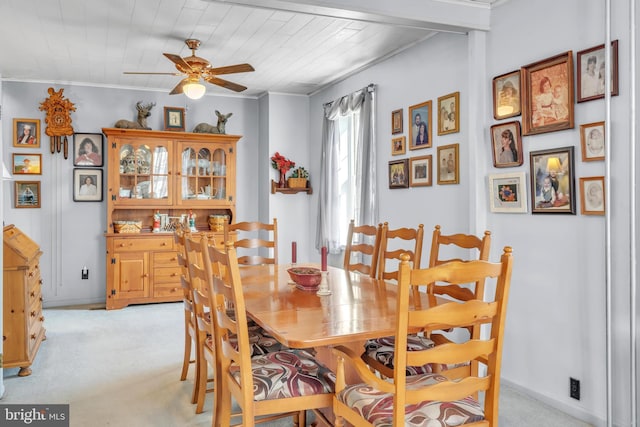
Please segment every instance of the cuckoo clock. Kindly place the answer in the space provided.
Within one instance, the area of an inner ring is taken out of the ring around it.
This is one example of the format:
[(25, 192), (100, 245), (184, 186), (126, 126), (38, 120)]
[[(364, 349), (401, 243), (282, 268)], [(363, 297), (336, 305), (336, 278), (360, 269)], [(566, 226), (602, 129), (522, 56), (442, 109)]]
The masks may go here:
[(68, 141), (67, 136), (72, 136), (74, 131), (71, 122), (70, 112), (76, 110), (73, 103), (63, 97), (63, 93), (64, 89), (60, 89), (57, 93), (53, 88), (49, 88), (48, 92), (50, 96), (46, 100), (42, 102), (39, 109), (46, 112), (45, 122), (47, 126), (44, 132), (51, 138), (50, 147), (51, 154), (63, 150), (64, 158), (68, 159)]

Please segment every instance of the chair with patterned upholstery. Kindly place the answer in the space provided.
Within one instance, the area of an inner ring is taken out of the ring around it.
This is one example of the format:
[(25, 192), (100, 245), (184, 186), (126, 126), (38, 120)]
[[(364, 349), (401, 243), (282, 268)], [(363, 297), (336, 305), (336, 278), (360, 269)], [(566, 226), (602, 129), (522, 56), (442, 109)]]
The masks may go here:
[(389, 280), (397, 280), (398, 269), (401, 254), (405, 253), (409, 255), (413, 266), (419, 269), (421, 260), (424, 230), (423, 224), (419, 224), (417, 228), (408, 228), (390, 229), (386, 221), (382, 226), (381, 232), (380, 245), (379, 262), (377, 274), (378, 279)]
[[(240, 274), (240, 270), (235, 249), (232, 243), (228, 243), (225, 252), (210, 245), (207, 249), (213, 268), (210, 292), (214, 295), (215, 300), (212, 304), (215, 315), (216, 344), (220, 370), (217, 379), (220, 388), (215, 405), (216, 411), (216, 425), (231, 425), (231, 398), (233, 397), (242, 410), (242, 426), (253, 426), (255, 422), (287, 416), (293, 416), (297, 426), (306, 426), (305, 411), (328, 407), (332, 404), (334, 387), (333, 372), (315, 360), (311, 354), (303, 350), (285, 350), (252, 357), (247, 326), (247, 318)], [(228, 313), (227, 306), (235, 308), (233, 313)]]
[(234, 232), (238, 233), (237, 238), (233, 244), (238, 251), (238, 264), (244, 265), (278, 264), (277, 225), (277, 220), (275, 217), (272, 224), (257, 222), (241, 222), (233, 224), (225, 222), (224, 227), (224, 243), (231, 241), (230, 233)]
[[(473, 259), (488, 260), (489, 256), (491, 239), (489, 231), (485, 231), (482, 239), (474, 235), (460, 233), (449, 235), (442, 235), (440, 225), (436, 225), (433, 233), (430, 253), (429, 268), (453, 261), (464, 261), (461, 256), (470, 255), (469, 251), (473, 251), (473, 256), (464, 256), (466, 260)], [(364, 361), (373, 369), (387, 377), (392, 375), (394, 367), (394, 357), (395, 337), (380, 338), (368, 340), (365, 346), (365, 351), (362, 356)], [(484, 293), (484, 282), (480, 280), (474, 284), (456, 285), (447, 285), (431, 284), (427, 286), (427, 292), (436, 295), (446, 295), (451, 298), (461, 301), (477, 298), (482, 300)], [(415, 334), (408, 337), (408, 351), (421, 350), (450, 341), (443, 333), (432, 333), (427, 337), (422, 334)], [(468, 375), (469, 366), (407, 366), (407, 375), (413, 375), (434, 372), (439, 372), (444, 369), (457, 370), (461, 376)], [(469, 332), (473, 338), (479, 338), (480, 328), (470, 327)], [(473, 363), (472, 369), (477, 370), (477, 364)], [(419, 292), (418, 287), (414, 287), (414, 292)]]
[(374, 277), (376, 277), (377, 266), (380, 246), (380, 241), (382, 226), (381, 224), (376, 227), (371, 225), (362, 225), (356, 226), (353, 218), (349, 225), (344, 257), (344, 269), (348, 271), (354, 271)]
[[(428, 269), (411, 269), (408, 255), (403, 255), (399, 270), (395, 352), (396, 362), (394, 375), (385, 380), (378, 377), (353, 350), (342, 346), (334, 347), (333, 352), (337, 355), (336, 392), (334, 402), (335, 426), (342, 426), (344, 421), (356, 426), (391, 426), (396, 427), (428, 425), (478, 427), (496, 427), (498, 423), (498, 405), (504, 328), (512, 268), (512, 249), (506, 246), (499, 263), (476, 260), (465, 262), (455, 261)], [(422, 309), (411, 304), (413, 287), (438, 282), (454, 284), (470, 283), (489, 279), (495, 282), (495, 294), (486, 300), (476, 299), (460, 302), (453, 301)], [(418, 351), (407, 351), (409, 331), (418, 328), (438, 329), (445, 326), (460, 328), (484, 323), (489, 330), (485, 336), (460, 343), (453, 342)], [(470, 375), (461, 380), (448, 378), (447, 371), (409, 376), (406, 372), (406, 366), (469, 364), (473, 359), (486, 367), (481, 374)], [(345, 379), (345, 359), (352, 363), (363, 383), (347, 385)], [(472, 396), (479, 393), (483, 395), (479, 400)]]

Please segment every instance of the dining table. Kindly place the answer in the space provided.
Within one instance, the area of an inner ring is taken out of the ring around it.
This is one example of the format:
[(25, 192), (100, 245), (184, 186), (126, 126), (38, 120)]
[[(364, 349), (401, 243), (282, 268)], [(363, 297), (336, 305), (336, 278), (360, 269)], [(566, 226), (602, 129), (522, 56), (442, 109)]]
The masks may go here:
[[(244, 266), (240, 271), (247, 314), (268, 333), (283, 344), (291, 348), (307, 349), (312, 348), (316, 351), (316, 358), (331, 369), (336, 368), (336, 359), (329, 349), (335, 345), (343, 345), (362, 353), (366, 340), (395, 334), (397, 299), (397, 287), (395, 283), (376, 279), (359, 273), (328, 266), (326, 278), (330, 295), (320, 296), (314, 291), (301, 290), (291, 280), (287, 270), (294, 265), (288, 264), (274, 265)], [(429, 298), (425, 293), (420, 293), (419, 302), (424, 307), (437, 303), (438, 299)], [(357, 375), (349, 369), (347, 373), (347, 380), (357, 381)], [(294, 266), (320, 268), (318, 264), (298, 264)]]

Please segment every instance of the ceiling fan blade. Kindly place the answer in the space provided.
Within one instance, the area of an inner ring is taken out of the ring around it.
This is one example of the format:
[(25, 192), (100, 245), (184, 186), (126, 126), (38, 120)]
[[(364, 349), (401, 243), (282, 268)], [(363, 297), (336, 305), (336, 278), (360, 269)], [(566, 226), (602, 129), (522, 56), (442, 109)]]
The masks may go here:
[(183, 88), (186, 83), (187, 83), (188, 79), (189, 78), (185, 78), (178, 83), (169, 94), (172, 95), (179, 94), (183, 93)]
[(248, 72), (255, 71), (251, 65), (247, 63), (242, 64), (238, 64), (229, 66), (207, 69), (207, 74), (218, 75), (235, 73)]
[(247, 87), (238, 84), (225, 80), (212, 76), (203, 77), (205, 81), (237, 92), (241, 92), (247, 89)]
[(178, 76), (182, 75), (182, 73), (168, 72), (123, 72), (123, 74), (142, 75), (167, 75)]
[(178, 55), (166, 53), (162, 54), (177, 65), (179, 69), (183, 68), (185, 72), (192, 72), (191, 66)]

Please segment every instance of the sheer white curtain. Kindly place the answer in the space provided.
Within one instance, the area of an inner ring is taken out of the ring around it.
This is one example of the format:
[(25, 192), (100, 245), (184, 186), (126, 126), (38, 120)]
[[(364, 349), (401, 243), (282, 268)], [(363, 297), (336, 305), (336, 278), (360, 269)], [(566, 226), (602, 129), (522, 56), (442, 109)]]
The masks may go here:
[(341, 117), (358, 112), (354, 124), (353, 152), (355, 157), (355, 188), (353, 214), (356, 224), (378, 224), (378, 208), (376, 192), (376, 164), (374, 131), (375, 103), (375, 88), (373, 84), (325, 105), (322, 132), (321, 172), (319, 190), (318, 222), (316, 238), (316, 249), (326, 245), (331, 253), (339, 253), (344, 242), (340, 241), (340, 224), (347, 224), (351, 218), (341, 216), (339, 210), (340, 189), (338, 184), (338, 171), (340, 164), (337, 122)]

